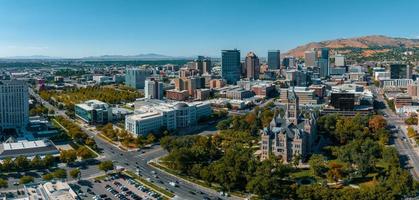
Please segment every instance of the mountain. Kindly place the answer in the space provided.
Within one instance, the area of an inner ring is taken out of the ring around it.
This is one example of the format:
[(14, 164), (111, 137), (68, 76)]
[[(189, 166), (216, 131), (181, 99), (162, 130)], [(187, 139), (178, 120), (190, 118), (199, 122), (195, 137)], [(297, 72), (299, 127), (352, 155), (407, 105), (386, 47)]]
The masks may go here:
[(30, 56), (15, 56), (5, 57), (1, 57), (0, 59), (4, 59), (17, 60), (21, 59), (24, 60), (42, 60), (57, 59), (61, 59), (63, 58), (55, 57), (40, 55), (32, 55)]
[(316, 42), (312, 42), (295, 48), (288, 51), (285, 55), (291, 55), (297, 57), (304, 57), (304, 51), (310, 50), (314, 48), (321, 48), (326, 47), (331, 49), (331, 52), (337, 51), (342, 54), (351, 53), (355, 50), (360, 53), (364, 56), (370, 56), (376, 53), (380, 53), (387, 52), (395, 48), (401, 48), (405, 49), (410, 48), (419, 48), (419, 39), (398, 38), (379, 35), (370, 35), (372, 36), (367, 36), (351, 38), (346, 38)]
[(158, 54), (152, 53), (148, 53), (148, 54), (128, 55), (106, 55), (94, 57), (88, 57), (80, 58), (80, 60), (110, 60), (114, 61), (129, 60), (173, 60), (190, 59), (187, 57), (177, 57), (169, 56)]

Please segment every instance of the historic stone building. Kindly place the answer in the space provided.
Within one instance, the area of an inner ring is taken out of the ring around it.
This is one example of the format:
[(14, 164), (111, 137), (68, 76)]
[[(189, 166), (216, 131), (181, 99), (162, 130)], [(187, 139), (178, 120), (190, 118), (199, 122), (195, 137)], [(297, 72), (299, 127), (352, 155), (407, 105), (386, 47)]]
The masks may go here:
[(265, 127), (261, 132), (261, 160), (266, 159), (273, 155), (282, 158), (283, 161), (287, 163), (292, 161), (294, 157), (299, 156), (302, 158), (306, 157), (312, 150), (313, 143), (316, 137), (317, 130), (316, 123), (317, 116), (312, 112), (303, 116), (299, 115), (298, 97), (295, 95), (294, 91), (290, 91), (287, 101), (285, 115), (282, 117), (276, 113), (269, 125), (269, 127)]

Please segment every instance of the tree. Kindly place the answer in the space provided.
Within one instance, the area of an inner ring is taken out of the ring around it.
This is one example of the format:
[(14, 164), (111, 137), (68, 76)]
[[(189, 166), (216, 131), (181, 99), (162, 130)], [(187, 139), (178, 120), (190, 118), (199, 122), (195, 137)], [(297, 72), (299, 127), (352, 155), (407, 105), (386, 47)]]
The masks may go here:
[(44, 166), (49, 167), (50, 167), (54, 164), (55, 160), (55, 158), (50, 154), (49, 154), (45, 156), (43, 160)]
[(0, 188), (7, 188), (8, 186), (8, 181), (4, 179), (0, 178)]
[(3, 160), (2, 166), (4, 171), (10, 171), (14, 169), (15, 167), (14, 163), (12, 159), (13, 158), (8, 157), (4, 159)]
[(62, 169), (58, 169), (56, 170), (51, 174), (55, 177), (53, 178), (59, 179), (63, 179), (67, 178), (67, 174), (66, 170)]
[(30, 161), (30, 165), (32, 168), (39, 169), (40, 169), (44, 167), (44, 164), (42, 160), (39, 155), (37, 155)]
[(416, 136), (417, 134), (413, 127), (409, 126), (407, 129), (407, 134), (409, 138), (412, 138)]
[(309, 162), (310, 168), (312, 172), (315, 176), (321, 176), (325, 168), (325, 160), (326, 160), (324, 156), (320, 154), (313, 154), (310, 158), (308, 164)]
[(69, 173), (72, 178), (77, 179), (75, 178), (79, 179), (81, 174), (81, 173), (80, 169), (74, 169), (69, 172)]
[(60, 160), (63, 162), (68, 164), (75, 161), (77, 159), (77, 155), (75, 150), (71, 149), (67, 150), (62, 150), (60, 153)]
[(19, 180), (19, 184), (23, 184), (22, 185), (30, 183), (34, 181), (34, 177), (30, 176), (22, 176)]
[(92, 158), (94, 157), (91, 151), (91, 150), (84, 146), (82, 146), (78, 148), (77, 151), (77, 156), (81, 157), (83, 160), (87, 159)]
[(370, 128), (372, 132), (376, 132), (380, 129), (382, 129), (386, 127), (387, 126), (387, 122), (384, 118), (384, 117), (380, 115), (376, 115), (374, 116), (370, 119), (368, 123), (369, 127)]
[(112, 161), (104, 161), (100, 163), (98, 167), (98, 168), (106, 173), (109, 171), (114, 169), (114, 166)]
[(334, 162), (330, 162), (332, 163), (329, 163), (329, 169), (327, 173), (327, 178), (336, 182), (336, 181), (340, 180), (343, 176), (342, 165)]
[(412, 115), (410, 116), (408, 117), (410, 118), (405, 119), (405, 124), (410, 125), (417, 125), (418, 123), (418, 121), (417, 116)]
[(147, 143), (150, 144), (154, 142), (155, 142), (156, 138), (154, 135), (154, 134), (151, 133), (147, 135)]
[(47, 174), (46, 174), (42, 176), (43, 180), (48, 181), (52, 180), (54, 178), (53, 174), (49, 173)]
[(29, 160), (25, 157), (27, 156), (18, 156), (14, 161), (15, 165), (18, 170), (24, 170), (26, 169), (27, 171), (29, 164)]

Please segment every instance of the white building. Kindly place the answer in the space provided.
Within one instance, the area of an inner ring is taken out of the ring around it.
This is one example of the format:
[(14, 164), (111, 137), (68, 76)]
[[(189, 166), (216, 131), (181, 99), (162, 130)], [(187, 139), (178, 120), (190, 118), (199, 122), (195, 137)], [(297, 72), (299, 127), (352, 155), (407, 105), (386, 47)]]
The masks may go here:
[(25, 128), (29, 121), (29, 106), (28, 87), (24, 81), (14, 80), (9, 81), (0, 81), (0, 131), (3, 129), (10, 129), (8, 128), (17, 129)]
[(59, 154), (59, 152), (55, 145), (49, 140), (38, 140), (34, 141), (20, 141), (0, 144), (0, 159), (3, 159), (8, 157), (13, 158), (20, 156), (31, 157), (38, 155), (39, 156), (44, 156), (49, 154), (52, 155)]
[(104, 124), (112, 121), (112, 109), (108, 104), (101, 101), (95, 100), (90, 100), (83, 103), (75, 105), (75, 116), (87, 123), (92, 124)]
[(72, 189), (67, 182), (55, 181), (53, 182), (47, 182), (42, 184), (38, 184), (26, 185), (25, 188), (26, 199), (33, 200), (41, 199), (50, 200), (74, 200), (79, 199), (77, 195)]
[(152, 132), (158, 132), (161, 128), (165, 128), (169, 130), (173, 130), (179, 128), (189, 127), (197, 124), (198, 120), (202, 117), (209, 116), (212, 112), (212, 110), (209, 103), (199, 102), (190, 103), (180, 102), (168, 102), (151, 99), (145, 99), (137, 103), (135, 113), (126, 117), (125, 120), (125, 129), (129, 132), (135, 135), (146, 135)]
[(345, 66), (345, 56), (340, 54), (336, 54), (335, 57), (335, 66)]
[(391, 74), (390, 72), (382, 71), (375, 71), (374, 74), (374, 80), (387, 80), (391, 78)]
[(407, 88), (407, 86), (413, 84), (414, 81), (411, 79), (391, 79), (387, 80), (383, 80), (382, 83), (382, 87), (385, 88), (392, 87), (403, 88)]

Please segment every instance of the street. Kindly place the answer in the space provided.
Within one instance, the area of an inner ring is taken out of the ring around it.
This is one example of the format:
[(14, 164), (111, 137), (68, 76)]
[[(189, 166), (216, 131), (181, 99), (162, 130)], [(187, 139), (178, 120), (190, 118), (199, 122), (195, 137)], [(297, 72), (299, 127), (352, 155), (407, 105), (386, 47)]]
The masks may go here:
[[(92, 131), (82, 126), (79, 127), (89, 135), (93, 137), (97, 145), (101, 150), (101, 154), (105, 159), (115, 161), (115, 165), (122, 166), (127, 169), (134, 172), (139, 168), (142, 178), (150, 178), (154, 184), (164, 189), (166, 188), (174, 193), (178, 199), (202, 199), (205, 197), (225, 199), (240, 199), (235, 197), (223, 197), (218, 192), (208, 188), (206, 188), (196, 184), (185, 182), (178, 178), (159, 171), (147, 164), (149, 161), (163, 156), (167, 153), (157, 145), (149, 149), (145, 150), (145, 153), (141, 154), (139, 152), (133, 151), (126, 152), (101, 139)], [(62, 116), (71, 121), (76, 122), (67, 116), (64, 111), (59, 110), (48, 102), (44, 100), (30, 88), (29, 91), (30, 95), (40, 102), (46, 107), (55, 111), (55, 114)], [(173, 187), (169, 185), (169, 182), (179, 182), (179, 187)], [(211, 131), (204, 131), (203, 134), (214, 133)], [(82, 172), (82, 175), (87, 174)], [(152, 173), (153, 170), (156, 173)]]

